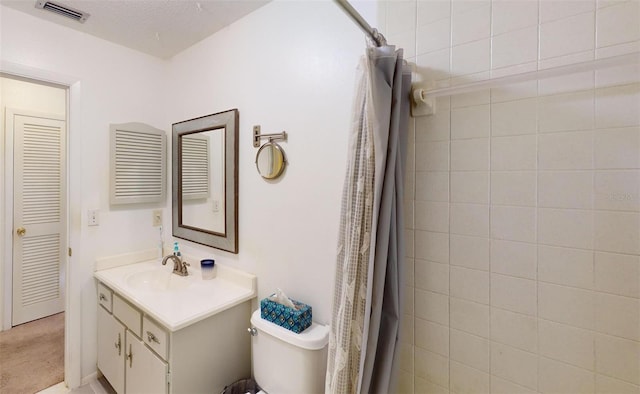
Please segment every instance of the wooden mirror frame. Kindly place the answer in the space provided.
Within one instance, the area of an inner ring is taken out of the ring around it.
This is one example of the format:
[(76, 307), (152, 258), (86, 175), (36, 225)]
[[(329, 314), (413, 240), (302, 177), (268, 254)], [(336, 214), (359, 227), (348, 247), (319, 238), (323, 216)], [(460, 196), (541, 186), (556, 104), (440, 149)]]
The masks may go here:
[[(237, 108), (172, 124), (172, 219), (173, 236), (234, 253), (238, 254), (238, 134), (239, 114)], [(225, 128), (224, 144), (225, 150), (224, 194), (225, 198), (224, 210), (225, 216), (225, 228), (223, 233), (186, 225), (182, 221), (182, 173), (181, 136), (201, 132), (213, 130)]]

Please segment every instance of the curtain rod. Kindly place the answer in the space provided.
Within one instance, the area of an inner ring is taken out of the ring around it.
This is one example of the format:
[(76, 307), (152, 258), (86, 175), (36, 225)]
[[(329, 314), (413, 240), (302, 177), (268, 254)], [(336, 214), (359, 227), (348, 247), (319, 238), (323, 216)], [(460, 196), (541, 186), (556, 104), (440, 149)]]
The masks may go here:
[(384, 36), (376, 29), (372, 28), (362, 16), (351, 6), (347, 0), (334, 0), (334, 1), (355, 23), (375, 42), (378, 47), (386, 45), (386, 40)]
[(516, 83), (550, 78), (565, 75), (573, 74), (581, 72), (592, 71), (619, 66), (640, 64), (640, 52), (635, 52), (629, 54), (564, 65), (551, 68), (487, 79), (444, 88), (428, 89), (426, 85), (416, 89), (422, 89), (421, 95), (424, 99), (468, 93), (490, 88), (494, 88), (505, 85)]

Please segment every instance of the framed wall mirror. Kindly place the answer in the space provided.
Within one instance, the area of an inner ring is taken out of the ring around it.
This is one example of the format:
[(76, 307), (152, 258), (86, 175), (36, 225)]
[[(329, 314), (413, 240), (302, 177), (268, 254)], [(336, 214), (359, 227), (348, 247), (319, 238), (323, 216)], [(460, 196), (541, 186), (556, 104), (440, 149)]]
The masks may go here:
[(237, 108), (222, 112), (176, 123), (172, 127), (172, 171), (173, 177), (172, 197), (173, 236), (238, 254), (238, 127), (239, 116)]

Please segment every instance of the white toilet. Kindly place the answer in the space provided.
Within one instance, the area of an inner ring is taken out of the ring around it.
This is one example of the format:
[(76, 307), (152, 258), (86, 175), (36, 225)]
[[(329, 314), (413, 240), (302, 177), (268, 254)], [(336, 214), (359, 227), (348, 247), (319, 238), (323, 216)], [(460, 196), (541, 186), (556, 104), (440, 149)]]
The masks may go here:
[(251, 323), (255, 330), (252, 334), (252, 365), (254, 378), (263, 391), (269, 394), (307, 394), (324, 393), (329, 327), (315, 323), (299, 334), (293, 332), (261, 318), (260, 310), (256, 310), (251, 317)]

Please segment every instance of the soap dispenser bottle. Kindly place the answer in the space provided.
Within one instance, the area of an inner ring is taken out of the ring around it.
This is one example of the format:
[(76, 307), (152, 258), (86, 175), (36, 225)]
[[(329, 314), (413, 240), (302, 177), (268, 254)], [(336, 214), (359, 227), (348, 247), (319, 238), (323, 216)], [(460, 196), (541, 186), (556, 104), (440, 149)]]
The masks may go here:
[(173, 251), (173, 255), (176, 256), (180, 257), (181, 255), (179, 249), (178, 242), (174, 242)]

